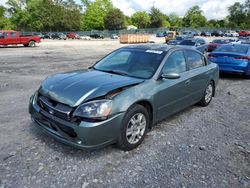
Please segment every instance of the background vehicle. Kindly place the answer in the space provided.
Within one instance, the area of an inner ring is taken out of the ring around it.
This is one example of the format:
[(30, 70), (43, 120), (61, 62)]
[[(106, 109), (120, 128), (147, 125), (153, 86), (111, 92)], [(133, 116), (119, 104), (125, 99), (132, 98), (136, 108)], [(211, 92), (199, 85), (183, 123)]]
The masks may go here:
[(156, 37), (164, 37), (164, 33), (162, 32), (157, 32), (156, 35)]
[(51, 39), (52, 38), (52, 34), (54, 33), (43, 33), (44, 39)]
[(113, 34), (109, 37), (112, 39), (118, 39), (120, 37), (118, 35), (114, 34)]
[(34, 36), (38, 36), (42, 39), (44, 39), (44, 35), (42, 33), (36, 32), (31, 34)]
[(142, 143), (149, 128), (159, 121), (194, 104), (205, 106), (209, 105), (215, 93), (215, 89), (218, 82), (219, 72), (217, 64), (207, 62), (206, 57), (196, 50), (179, 48), (160, 45), (133, 45), (118, 49), (106, 56), (88, 70), (63, 73), (52, 76), (43, 81), (39, 89), (30, 99), (29, 110), (35, 126), (43, 130), (53, 137), (66, 144), (79, 148), (91, 149), (103, 147), (110, 144), (115, 143), (123, 150), (132, 150)]
[(250, 36), (250, 31), (245, 31), (243, 30), (239, 32), (239, 36), (246, 37), (246, 36)]
[(167, 44), (170, 45), (176, 45), (181, 44), (179, 43), (186, 39), (190, 39), (186, 36), (180, 35), (178, 36), (177, 36), (173, 39), (168, 41)]
[(96, 34), (98, 33), (94, 34), (91, 34), (90, 36), (91, 38), (100, 39), (104, 39), (104, 36), (100, 34)]
[(202, 31), (200, 35), (201, 36), (210, 37), (211, 35), (211, 33), (207, 31)]
[(223, 37), (224, 35), (225, 34), (221, 31), (214, 30), (211, 34), (211, 36), (219, 37)]
[(207, 52), (208, 45), (206, 43), (204, 39), (200, 38), (196, 38), (192, 39), (187, 39), (180, 42), (178, 46), (186, 47), (195, 49), (199, 51), (204, 54), (206, 52)]
[(189, 38), (193, 38), (195, 36), (196, 32), (194, 31), (185, 31), (181, 33), (183, 34), (181, 35), (183, 35)]
[(38, 36), (24, 36), (20, 35), (20, 33), (16, 31), (10, 30), (0, 30), (0, 45), (5, 45), (3, 46), (12, 45), (16, 45), (21, 44), (25, 46), (26, 47), (31, 46), (29, 47), (34, 47), (36, 44), (41, 42), (41, 38)]
[(209, 60), (214, 63), (218, 64), (221, 72), (238, 73), (248, 77), (250, 76), (250, 45), (246, 44), (227, 44), (219, 47), (209, 54)]
[(89, 36), (83, 35), (79, 37), (80, 39), (87, 40), (91, 40), (91, 37)]
[(66, 40), (67, 38), (67, 36), (65, 34), (61, 33), (53, 33), (51, 36), (52, 39), (55, 40), (53, 39)]
[(228, 44), (229, 42), (229, 40), (225, 39), (216, 39), (214, 40), (208, 44), (208, 50), (206, 51), (211, 52), (219, 46), (223, 45), (224, 44)]
[(234, 31), (228, 30), (230, 31), (226, 31), (224, 35), (227, 37), (239, 37), (239, 34), (235, 31)]
[(68, 37), (66, 38), (73, 39), (79, 39), (79, 35), (75, 33), (69, 33), (65, 35)]

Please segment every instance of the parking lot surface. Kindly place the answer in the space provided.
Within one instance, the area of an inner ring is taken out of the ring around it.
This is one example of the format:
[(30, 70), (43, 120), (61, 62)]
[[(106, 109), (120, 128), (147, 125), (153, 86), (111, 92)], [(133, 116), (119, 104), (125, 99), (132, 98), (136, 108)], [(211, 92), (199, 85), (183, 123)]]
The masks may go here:
[(250, 187), (250, 81), (239, 76), (223, 75), (220, 80), (215, 97), (210, 105), (204, 108), (197, 106), (193, 106), (157, 124), (147, 135), (143, 143), (135, 150), (128, 152), (119, 151), (114, 145), (106, 148), (94, 151), (87, 151), (79, 150), (66, 146), (43, 134), (33, 126), (28, 113), (28, 106), (29, 98), (39, 86), (42, 80), (51, 74), (79, 69), (85, 69), (109, 52), (122, 46), (118, 41), (107, 40), (103, 41), (79, 41), (75, 40), (65, 41), (53, 41), (45, 40), (36, 48), (14, 47), (0, 48), (0, 188), (13, 187), (73, 187), (173, 187), (215, 187)]

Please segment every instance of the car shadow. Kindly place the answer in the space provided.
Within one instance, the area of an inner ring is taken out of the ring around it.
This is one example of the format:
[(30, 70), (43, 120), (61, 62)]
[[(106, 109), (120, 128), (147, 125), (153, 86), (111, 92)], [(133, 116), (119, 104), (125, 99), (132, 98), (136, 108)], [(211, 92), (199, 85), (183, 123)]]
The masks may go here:
[(242, 76), (244, 75), (229, 73), (220, 73), (220, 79), (231, 80), (243, 80), (246, 79)]

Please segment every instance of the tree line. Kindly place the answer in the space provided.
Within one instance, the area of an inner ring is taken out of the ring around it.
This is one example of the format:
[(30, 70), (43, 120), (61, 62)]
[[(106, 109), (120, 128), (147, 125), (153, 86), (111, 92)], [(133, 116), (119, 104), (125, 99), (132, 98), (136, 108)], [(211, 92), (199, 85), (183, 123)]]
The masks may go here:
[(176, 27), (187, 27), (198, 28), (202, 27), (215, 28), (246, 28), (250, 29), (250, 0), (247, 0), (243, 3), (237, 2), (228, 8), (229, 14), (226, 18), (219, 20), (209, 20), (204, 16), (202, 11), (199, 6), (194, 6), (189, 9), (183, 17), (180, 17), (174, 13), (167, 15), (163, 13), (156, 7), (152, 6), (149, 12), (143, 11), (139, 11), (130, 16), (126, 16), (121, 10), (113, 6), (111, 0), (96, 0), (92, 1), (88, 0), (82, 0), (82, 5), (77, 4), (74, 0), (8, 0), (5, 6), (0, 6), (0, 29), (13, 29), (21, 31), (79, 31), (102, 30), (117, 30), (126, 28), (129, 25), (133, 25), (139, 28), (143, 28)]

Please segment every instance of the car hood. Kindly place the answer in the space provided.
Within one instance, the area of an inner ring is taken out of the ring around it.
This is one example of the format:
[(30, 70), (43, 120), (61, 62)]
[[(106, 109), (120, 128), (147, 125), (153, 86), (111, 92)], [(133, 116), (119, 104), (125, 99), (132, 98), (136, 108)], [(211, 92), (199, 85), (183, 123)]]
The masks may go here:
[(45, 96), (54, 100), (68, 105), (72, 107), (77, 106), (83, 102), (95, 98), (100, 97), (105, 95), (111, 91), (116, 89), (132, 85), (138, 84), (144, 81), (143, 79), (139, 79), (130, 77), (117, 75), (99, 71), (91, 70), (90, 71), (86, 70), (78, 71), (57, 74), (53, 76), (51, 76), (44, 80), (39, 89), (39, 93)]

